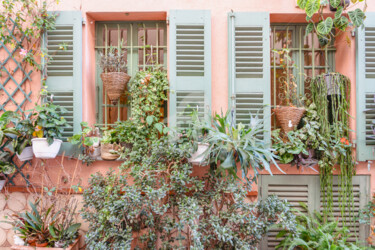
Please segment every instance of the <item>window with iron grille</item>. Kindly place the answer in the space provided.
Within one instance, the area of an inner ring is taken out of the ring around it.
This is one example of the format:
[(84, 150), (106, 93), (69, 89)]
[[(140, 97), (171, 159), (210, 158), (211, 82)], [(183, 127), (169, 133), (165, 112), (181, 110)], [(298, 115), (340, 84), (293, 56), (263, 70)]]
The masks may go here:
[(121, 46), (125, 51), (125, 58), (127, 65), (127, 72), (132, 78), (130, 84), (137, 71), (141, 70), (153, 65), (161, 65), (166, 68), (167, 58), (166, 33), (166, 22), (156, 21), (149, 21), (145, 22), (98, 22), (96, 28), (96, 80), (97, 105), (96, 109), (97, 115), (97, 125), (105, 126), (113, 124), (117, 121), (126, 120), (130, 115), (130, 109), (128, 105), (128, 99), (132, 97), (124, 92), (120, 98), (119, 102), (115, 105), (112, 104), (107, 96), (100, 77), (102, 70), (99, 65), (100, 56), (100, 52), (105, 53), (111, 46), (115, 48)]
[[(271, 101), (272, 107), (279, 105), (283, 102), (284, 96), (281, 89), (283, 79), (290, 80), (285, 75), (281, 66), (280, 57), (277, 53), (274, 53), (273, 50), (281, 50), (286, 47), (290, 52), (289, 54), (293, 62), (293, 65), (287, 68), (294, 75), (297, 86), (297, 92), (300, 97), (305, 95), (308, 99), (310, 95), (309, 86), (311, 77), (327, 72), (331, 72), (335, 71), (335, 48), (333, 42), (335, 41), (331, 41), (331, 44), (324, 48), (320, 46), (318, 37), (315, 33), (311, 33), (306, 36), (305, 35), (306, 24), (284, 25), (276, 24), (278, 25), (271, 25)], [(276, 125), (276, 119), (272, 119), (272, 124), (274, 128)]]

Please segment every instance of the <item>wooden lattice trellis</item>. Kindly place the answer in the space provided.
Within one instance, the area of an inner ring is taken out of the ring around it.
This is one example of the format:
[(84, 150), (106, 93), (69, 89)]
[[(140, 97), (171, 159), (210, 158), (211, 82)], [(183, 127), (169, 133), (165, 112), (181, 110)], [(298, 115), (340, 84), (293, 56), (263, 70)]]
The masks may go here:
[[(32, 80), (30, 76), (33, 71), (31, 70), (27, 71), (22, 64), (24, 59), (18, 61), (15, 56), (16, 51), (21, 47), (26, 37), (22, 31), (12, 19), (9, 19), (12, 23), (11, 27), (6, 26), (7, 31), (10, 34), (14, 41), (14, 46), (9, 49), (1, 39), (0, 44), (0, 52), (7, 56), (4, 60), (2, 59), (0, 63), (1, 77), (0, 92), (2, 95), (6, 94), (6, 98), (0, 106), (0, 111), (4, 112), (8, 110), (12, 110), (20, 113), (24, 113), (23, 106), (28, 102), (32, 102), (30, 97), (32, 93), (31, 89), (26, 92), (23, 87), (27, 81), (31, 81)], [(31, 165), (30, 161), (18, 163), (14, 160), (17, 155), (13, 154), (10, 161), (17, 168), (13, 175), (7, 177), (10, 184), (15, 185), (14, 178), (18, 175), (22, 176), (28, 186), (30, 184), (28, 175), (25, 175), (22, 171), (26, 165)], [(21, 73), (22, 76), (18, 81), (15, 75), (17, 73)], [(16, 38), (16, 30), (20, 31), (20, 37)], [(9, 109), (13, 104), (16, 108)], [(5, 67), (11, 65), (12, 69)], [(0, 148), (1, 151), (4, 151), (4, 148)]]

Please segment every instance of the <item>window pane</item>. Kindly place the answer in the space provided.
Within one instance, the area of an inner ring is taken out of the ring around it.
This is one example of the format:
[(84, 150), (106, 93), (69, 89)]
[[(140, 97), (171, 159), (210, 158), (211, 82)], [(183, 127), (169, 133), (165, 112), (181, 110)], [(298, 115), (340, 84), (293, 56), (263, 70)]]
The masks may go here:
[(120, 29), (120, 31), (116, 28), (108, 28), (106, 33), (104, 29), (103, 36), (103, 45), (105, 45), (106, 43), (106, 35), (108, 40), (107, 43), (107, 46), (118, 46), (119, 44), (119, 32), (120, 34), (120, 42), (121, 44), (121, 41), (123, 46), (127, 46), (128, 43), (127, 38), (127, 29)]

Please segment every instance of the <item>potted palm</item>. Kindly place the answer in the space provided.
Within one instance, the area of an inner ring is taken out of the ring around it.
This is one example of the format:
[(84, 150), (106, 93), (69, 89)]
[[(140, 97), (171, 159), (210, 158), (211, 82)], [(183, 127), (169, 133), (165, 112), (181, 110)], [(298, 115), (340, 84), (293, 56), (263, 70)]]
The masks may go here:
[(34, 129), (33, 136), (36, 137), (32, 139), (32, 146), (35, 157), (43, 159), (48, 159), (56, 157), (60, 149), (62, 142), (61, 137), (62, 139), (62, 133), (64, 129), (69, 126), (65, 118), (60, 115), (60, 113), (64, 113), (66, 110), (58, 105), (53, 105), (53, 96), (49, 101), (47, 101), (42, 104), (35, 107), (35, 112), (33, 113), (35, 130)]
[(279, 80), (282, 85), (281, 88), (282, 92), (281, 95), (284, 105), (277, 106), (274, 110), (276, 117), (283, 131), (286, 133), (295, 129), (306, 111), (302, 104), (301, 99), (298, 95), (297, 90), (297, 86), (294, 75), (288, 71), (292, 72), (291, 68), (294, 66), (291, 58), (289, 55), (289, 50), (285, 48), (281, 50), (274, 50), (274, 54), (275, 53), (279, 54), (280, 58), (280, 65), (283, 70), (282, 76), (279, 77)]
[(117, 104), (118, 100), (125, 90), (126, 85), (129, 81), (131, 77), (127, 74), (127, 70), (125, 58), (125, 51), (123, 51), (122, 47), (116, 48), (110, 47), (105, 53), (101, 53), (100, 56), (101, 56), (100, 65), (103, 71), (100, 76), (102, 80), (104, 88), (112, 104)]

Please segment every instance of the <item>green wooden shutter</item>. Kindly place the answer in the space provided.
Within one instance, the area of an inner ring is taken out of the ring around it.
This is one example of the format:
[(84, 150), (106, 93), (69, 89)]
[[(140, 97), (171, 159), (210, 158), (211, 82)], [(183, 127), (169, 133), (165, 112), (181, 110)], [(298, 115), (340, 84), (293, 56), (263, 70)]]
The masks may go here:
[(375, 136), (372, 130), (373, 122), (375, 122), (375, 12), (366, 12), (365, 29), (359, 28), (358, 31), (356, 46), (356, 65), (357, 63), (356, 72), (357, 92), (356, 96), (357, 104), (357, 157), (359, 161), (371, 160), (375, 160), (375, 139), (369, 138), (369, 136)]
[[(322, 210), (323, 209), (321, 201), (320, 184), (320, 177), (317, 175), (276, 175), (272, 176), (268, 175), (261, 175), (259, 179), (259, 190), (260, 198), (264, 199), (273, 194), (277, 195), (280, 199), (285, 199), (292, 204), (292, 206), (298, 209), (301, 209), (299, 202), (303, 202), (307, 204), (310, 212)], [(354, 209), (354, 216), (358, 215), (358, 211), (364, 207), (370, 199), (370, 176), (353, 176), (353, 183)], [(355, 242), (357, 238), (364, 243), (369, 234), (369, 227), (365, 225), (360, 225), (357, 223), (348, 226), (353, 236), (348, 240), (351, 242)], [(340, 223), (341, 212), (339, 202), (339, 188), (337, 175), (333, 179), (333, 207), (334, 217), (339, 219), (339, 226), (343, 225)], [(261, 249), (274, 249), (276, 245), (278, 245), (282, 239), (276, 239), (276, 236), (279, 230), (273, 229), (269, 233), (263, 240), (261, 245)]]
[(169, 59), (170, 94), (169, 99), (169, 125), (180, 129), (186, 127), (191, 118), (191, 108), (198, 108), (199, 115), (207, 119), (210, 113), (211, 99), (211, 22), (210, 11), (204, 10), (172, 10), (169, 17), (170, 22), (169, 27)]
[(229, 106), (235, 110), (235, 118), (237, 123), (249, 124), (250, 118), (250, 112), (253, 116), (258, 114), (258, 117), (264, 120), (264, 127), (265, 131), (263, 137), (266, 143), (270, 143), (271, 135), (270, 102), (270, 24), (269, 13), (261, 12), (236, 12), (234, 13), (229, 13), (228, 18), (229, 39), (228, 43), (229, 59)]
[[(261, 199), (266, 199), (269, 195), (273, 194), (277, 195), (281, 199), (285, 199), (290, 202), (293, 207), (303, 210), (298, 202), (306, 203), (310, 211), (318, 210), (319, 208), (320, 193), (319, 190), (320, 187), (319, 182), (319, 176), (295, 175), (276, 175), (272, 176), (266, 175), (261, 175), (259, 179), (260, 193)], [(274, 249), (280, 243), (282, 239), (277, 239), (276, 236), (280, 230), (272, 229), (266, 237), (262, 240), (261, 249)]]
[[(64, 142), (60, 152), (65, 151), (65, 155), (72, 155), (74, 147), (66, 139), (75, 133), (79, 132), (82, 119), (82, 17), (80, 11), (62, 11), (57, 12), (58, 16), (56, 20), (56, 29), (47, 32), (45, 43), (49, 53), (53, 57), (47, 67), (47, 79), (46, 83), (48, 87), (48, 91), (54, 95), (54, 103), (66, 108), (67, 112), (63, 115), (71, 127), (65, 129), (62, 138)], [(66, 49), (61, 51), (60, 47), (62, 44), (66, 45)]]

